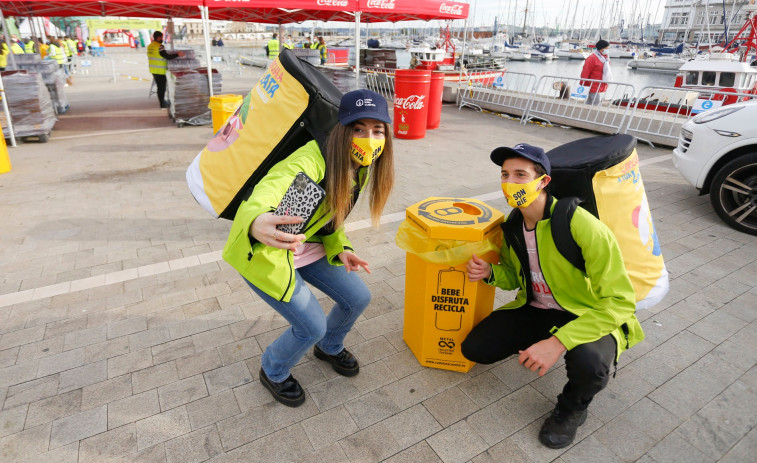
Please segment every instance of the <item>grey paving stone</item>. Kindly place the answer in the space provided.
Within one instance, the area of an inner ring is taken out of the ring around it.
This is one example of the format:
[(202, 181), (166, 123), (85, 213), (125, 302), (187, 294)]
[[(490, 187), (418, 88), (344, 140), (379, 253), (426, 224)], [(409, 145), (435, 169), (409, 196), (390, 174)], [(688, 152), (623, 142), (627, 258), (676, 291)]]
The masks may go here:
[(356, 398), (356, 399), (346, 403), (345, 407), (349, 412), (354, 422), (362, 429), (366, 428), (376, 423), (385, 419), (402, 410), (393, 397), (386, 389), (382, 388), (367, 394)]
[(189, 420), (185, 407), (178, 407), (136, 422), (138, 446), (138, 450), (142, 450), (155, 445), (188, 433), (191, 431)]
[(217, 350), (220, 356), (223, 365), (227, 365), (263, 354), (255, 338), (246, 338), (244, 339), (219, 346)]
[(199, 463), (215, 456), (223, 452), (219, 435), (215, 426), (209, 426), (169, 441), (165, 443), (166, 458), (169, 463)]
[(383, 422), (375, 424), (368, 428), (364, 429), (345, 438), (339, 442), (349, 461), (380, 461), (402, 450), (401, 446), (394, 440), (392, 435)]
[(479, 407), (458, 387), (453, 387), (424, 401), (423, 405), (442, 426), (448, 426), (468, 416), (477, 411)]
[(574, 462), (587, 463), (594, 462), (598, 463), (615, 462), (619, 463), (625, 461), (605, 447), (596, 439), (591, 435), (568, 450), (560, 457), (563, 462), (568, 463)]
[(213, 312), (202, 317), (204, 319), (208, 321), (208, 329), (211, 330), (222, 326), (226, 326), (246, 319), (240, 307), (236, 306)]
[(489, 447), (485, 441), (464, 421), (460, 421), (428, 438), (426, 441), (440, 458), (443, 462), (448, 463), (458, 462), (462, 463), (471, 459)]
[(491, 371), (487, 371), (472, 378), (467, 379), (459, 384), (459, 388), (478, 406), (485, 406), (509, 394), (512, 390), (501, 381)]
[(92, 363), (102, 360), (106, 360), (112, 357), (115, 357), (126, 354), (130, 352), (128, 338), (123, 337), (88, 346), (85, 349), (85, 363)]
[(629, 421), (636, 427), (652, 438), (658, 440), (662, 439), (677, 427), (682, 421), (650, 399), (646, 397), (631, 406), (620, 415), (620, 417)]
[(107, 407), (108, 415), (108, 429), (113, 429), (160, 413), (160, 407), (156, 388), (148, 391), (108, 403)]
[(195, 348), (198, 352), (224, 345), (229, 343), (234, 342), (234, 338), (228, 326), (222, 326), (222, 327), (196, 334), (192, 336)]
[(0, 351), (0, 368), (4, 368), (15, 364), (19, 353), (20, 347), (15, 347), (7, 349)]
[(42, 340), (44, 337), (46, 326), (37, 326), (31, 328), (5, 333), (0, 338), (0, 350), (2, 350)]
[(8, 409), (40, 400), (56, 395), (58, 389), (59, 379), (59, 375), (54, 375), (19, 384), (9, 387), (6, 394), (3, 409)]
[(18, 356), (15, 363), (19, 363), (49, 356), (61, 353), (63, 351), (64, 339), (64, 335), (52, 338), (42, 340), (34, 343), (26, 344), (17, 348)]
[(81, 367), (61, 372), (59, 382), (59, 394), (103, 381), (107, 379), (107, 363), (105, 359), (98, 362), (85, 365)]
[(79, 462), (84, 463), (95, 463), (105, 461), (112, 461), (121, 456), (129, 455), (137, 451), (137, 446), (136, 425), (132, 423), (88, 438), (83, 440), (79, 443)]
[(688, 330), (716, 344), (720, 343), (727, 339), (745, 326), (747, 322), (741, 319), (720, 311), (712, 314), (688, 328)]
[(151, 447), (138, 451), (116, 460), (119, 463), (166, 463), (166, 455), (164, 443), (160, 443)]
[(385, 424), (397, 443), (403, 448), (414, 445), (442, 429), (442, 427), (436, 419), (421, 405), (416, 406), (397, 414), (384, 421)]
[(0, 437), (2, 437), (19, 432), (24, 429), (28, 406), (26, 405), (22, 405), (11, 409), (0, 411)]
[(337, 463), (349, 463), (347, 457), (338, 442), (330, 445), (313, 451), (309, 453), (303, 453), (298, 456), (298, 463), (317, 463), (327, 461)]
[(132, 375), (132, 387), (135, 394), (151, 389), (159, 387), (179, 380), (175, 362), (168, 362), (136, 371)]
[[(225, 457), (213, 461), (226, 461), (230, 462), (239, 461), (285, 461), (300, 462), (313, 453), (313, 449), (307, 437), (299, 424), (295, 424), (261, 438), (228, 453)], [(287, 445), (279, 445), (286, 440)]]
[(753, 428), (750, 432), (725, 454), (720, 461), (722, 463), (736, 463), (748, 461), (757, 453), (757, 428)]
[(196, 430), (207, 426), (240, 413), (240, 409), (233, 391), (227, 390), (217, 394), (191, 402), (186, 407), (192, 429)]
[(194, 319), (182, 320), (168, 323), (168, 327), (172, 340), (192, 335), (207, 330), (207, 321), (199, 318), (192, 318)]
[(54, 449), (61, 446), (107, 431), (107, 406), (100, 406), (100, 407), (75, 414), (53, 421), (50, 439), (50, 449)]
[(74, 350), (63, 352), (63, 353), (40, 359), (37, 375), (41, 377), (50, 375), (81, 366), (85, 363), (84, 348), (79, 348)]
[[(613, 452), (615, 456), (625, 461), (631, 460), (635, 460), (641, 457), (651, 448), (656, 444), (656, 440), (644, 432), (642, 428), (638, 428), (629, 420), (622, 416), (619, 416), (603, 426), (599, 429), (591, 436), (601, 443), (605, 448)], [(622, 439), (617, 437), (622, 435)]]
[(66, 393), (61, 393), (55, 396), (29, 404), (28, 413), (26, 419), (26, 428), (29, 428), (53, 421), (63, 417), (75, 414), (81, 411), (82, 392), (80, 388)]
[(177, 359), (182, 357), (189, 356), (195, 353), (194, 345), (191, 337), (187, 337), (157, 345), (152, 347), (153, 360), (155, 364), (158, 364)]
[(50, 441), (51, 423), (48, 423), (0, 438), (0, 455), (4, 461), (22, 461), (28, 459), (36, 459), (38, 455), (44, 453), (48, 448), (48, 444)]
[(191, 377), (180, 380), (158, 388), (158, 394), (162, 412), (190, 402), (206, 397), (208, 394), (204, 379), (202, 375), (196, 375)]
[(674, 432), (667, 436), (655, 445), (647, 454), (657, 462), (680, 461), (704, 463), (711, 462), (712, 460), (685, 440), (679, 434)]
[(402, 451), (385, 460), (386, 463), (441, 463), (442, 461), (436, 454), (426, 441), (422, 441), (417, 444)]
[[(235, 388), (234, 387), (233, 391), (237, 399), (237, 402), (243, 412), (256, 408), (274, 401), (272, 396), (265, 387), (262, 386), (258, 380)], [(313, 397), (312, 393), (308, 389), (308, 394)]]
[(113, 378), (91, 385), (82, 388), (82, 410), (86, 410), (110, 403), (126, 397), (131, 396), (132, 392), (131, 374), (127, 374)]
[(140, 317), (128, 318), (110, 323), (107, 326), (107, 335), (108, 339), (111, 339), (132, 334), (147, 329), (147, 320), (144, 316)]
[(11, 386), (28, 381), (35, 378), (38, 369), (39, 361), (35, 361), (31, 362), (26, 362), (0, 369), (0, 387), (6, 387)]
[(203, 373), (209, 394), (213, 395), (228, 389), (236, 387), (248, 383), (252, 381), (252, 376), (244, 362), (238, 362), (233, 364), (212, 370)]
[(150, 349), (143, 349), (143, 350), (123, 355), (116, 357), (108, 358), (108, 377), (110, 378), (143, 369), (153, 365)]
[(314, 449), (319, 449), (330, 445), (358, 431), (357, 427), (344, 407), (340, 406), (314, 416), (302, 421), (301, 425), (308, 437)]
[(157, 328), (151, 329), (132, 334), (128, 336), (130, 351), (136, 351), (150, 347), (157, 346), (170, 341), (170, 336), (167, 327), (159, 327)]
[(69, 332), (64, 335), (64, 346), (63, 350), (66, 351), (99, 343), (106, 341), (106, 326), (97, 326), (90, 328)]
[(214, 349), (212, 349), (177, 359), (176, 364), (178, 372), (179, 378), (184, 378), (209, 371), (221, 367), (222, 365), (218, 352)]

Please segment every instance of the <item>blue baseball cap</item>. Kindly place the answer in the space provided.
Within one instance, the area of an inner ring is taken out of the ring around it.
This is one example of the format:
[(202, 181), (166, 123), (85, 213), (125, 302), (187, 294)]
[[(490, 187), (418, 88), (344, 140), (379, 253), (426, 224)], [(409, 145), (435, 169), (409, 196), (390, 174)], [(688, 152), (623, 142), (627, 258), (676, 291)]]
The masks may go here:
[(391, 122), (388, 111), (388, 106), (385, 98), (376, 92), (364, 89), (347, 92), (341, 99), (338, 115), (338, 119), (342, 125), (348, 125), (358, 120), (367, 118), (374, 119), (390, 124)]
[(499, 147), (492, 151), (489, 158), (497, 165), (502, 166), (505, 160), (514, 157), (521, 157), (534, 162), (542, 166), (545, 170), (547, 175), (551, 175), (551, 166), (548, 158), (544, 150), (538, 147), (523, 143), (515, 145), (513, 148), (507, 147)]

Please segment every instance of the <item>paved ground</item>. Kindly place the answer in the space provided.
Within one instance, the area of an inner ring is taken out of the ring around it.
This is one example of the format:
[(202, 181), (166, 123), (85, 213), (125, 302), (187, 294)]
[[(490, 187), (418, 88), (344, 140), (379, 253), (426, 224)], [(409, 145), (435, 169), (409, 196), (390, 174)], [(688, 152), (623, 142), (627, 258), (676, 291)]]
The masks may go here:
[[(367, 227), (364, 203), (349, 217), (351, 236), (359, 254), (368, 259), (374, 273), (363, 276), (374, 299), (346, 341), (361, 361), (361, 374), (342, 379), (309, 353), (293, 371), (307, 391), (307, 402), (295, 410), (274, 402), (257, 380), (261, 351), (285, 328), (284, 320), (260, 301), (219, 257), (230, 223), (211, 219), (191, 198), (184, 180), (185, 167), (211, 136), (209, 127), (174, 128), (154, 100), (147, 100), (148, 82), (121, 79), (116, 85), (91, 77), (70, 87), (71, 111), (60, 120), (49, 144), (28, 143), (10, 151), (14, 169), (0, 178), (0, 461), (157, 461), (436, 462), (621, 461), (662, 462), (753, 461), (757, 445), (757, 245), (757, 239), (725, 227), (712, 212), (707, 197), (701, 197), (674, 171), (669, 150), (640, 147), (643, 175), (671, 278), (671, 291), (659, 306), (640, 314), (648, 339), (622, 356), (617, 375), (595, 401), (573, 447), (557, 451), (543, 448), (536, 435), (565, 379), (562, 365), (540, 379), (511, 359), (462, 374), (420, 367), (402, 340), (405, 254), (392, 241), (404, 207), (430, 196), (483, 196), (494, 207), (506, 209), (498, 194), (498, 171), (486, 159), (494, 146), (526, 142), (550, 148), (589, 134), (574, 130), (520, 124), (497, 116), (444, 107), (441, 127), (419, 141), (397, 141), (397, 186), (386, 210), (387, 220), (378, 230)], [(252, 77), (225, 77), (225, 92), (249, 89)], [(127, 74), (147, 76), (143, 65)], [(499, 291), (499, 303), (512, 296)]]

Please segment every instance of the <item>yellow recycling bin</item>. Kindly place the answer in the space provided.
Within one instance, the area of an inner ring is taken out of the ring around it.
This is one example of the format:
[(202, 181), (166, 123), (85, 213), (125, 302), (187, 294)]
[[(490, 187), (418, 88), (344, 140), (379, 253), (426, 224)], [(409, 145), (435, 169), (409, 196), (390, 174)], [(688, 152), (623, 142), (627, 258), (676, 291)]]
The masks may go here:
[(212, 114), (212, 118), (213, 134), (217, 133), (226, 122), (234, 113), (242, 103), (243, 99), (243, 95), (228, 94), (226, 95), (217, 95), (210, 97), (209, 108)]
[(505, 214), (479, 201), (470, 199), (431, 197), (406, 209), (406, 220), (400, 225), (396, 238), (399, 247), (407, 251), (406, 266), (403, 338), (422, 366), (466, 372), (475, 364), (463, 357), (459, 346), (474, 326), (493, 311), (495, 288), (482, 282), (469, 282), (465, 265), (474, 253), (488, 262), (496, 264), (502, 240), (501, 224)]
[(0, 174), (6, 173), (10, 171), (12, 167), (6, 143), (3, 134), (2, 127), (0, 124)]

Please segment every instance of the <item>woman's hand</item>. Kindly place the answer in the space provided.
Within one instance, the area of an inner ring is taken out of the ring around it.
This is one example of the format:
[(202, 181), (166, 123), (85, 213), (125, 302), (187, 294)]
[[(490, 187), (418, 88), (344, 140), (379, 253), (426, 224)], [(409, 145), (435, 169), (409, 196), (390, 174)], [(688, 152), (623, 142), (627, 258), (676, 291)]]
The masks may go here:
[(347, 272), (354, 271), (359, 271), (360, 267), (363, 267), (368, 274), (372, 273), (368, 267), (368, 263), (360, 258), (352, 252), (348, 251), (344, 251), (338, 255), (338, 257), (344, 265), (347, 271)]
[(474, 282), (489, 278), (491, 271), (491, 267), (488, 262), (485, 261), (474, 254), (468, 262), (466, 266), (468, 274), (469, 281)]
[(297, 216), (278, 216), (268, 212), (260, 215), (254, 220), (250, 228), (250, 234), (253, 238), (267, 246), (294, 251), (307, 237), (303, 234), (299, 234), (295, 235), (282, 232), (275, 227), (280, 224), (292, 224), (301, 223), (303, 219)]
[(519, 355), (518, 362), (534, 372), (538, 372), (539, 376), (544, 376), (549, 369), (557, 362), (561, 354), (567, 350), (558, 338), (553, 336), (534, 344), (524, 351), (519, 351)]

